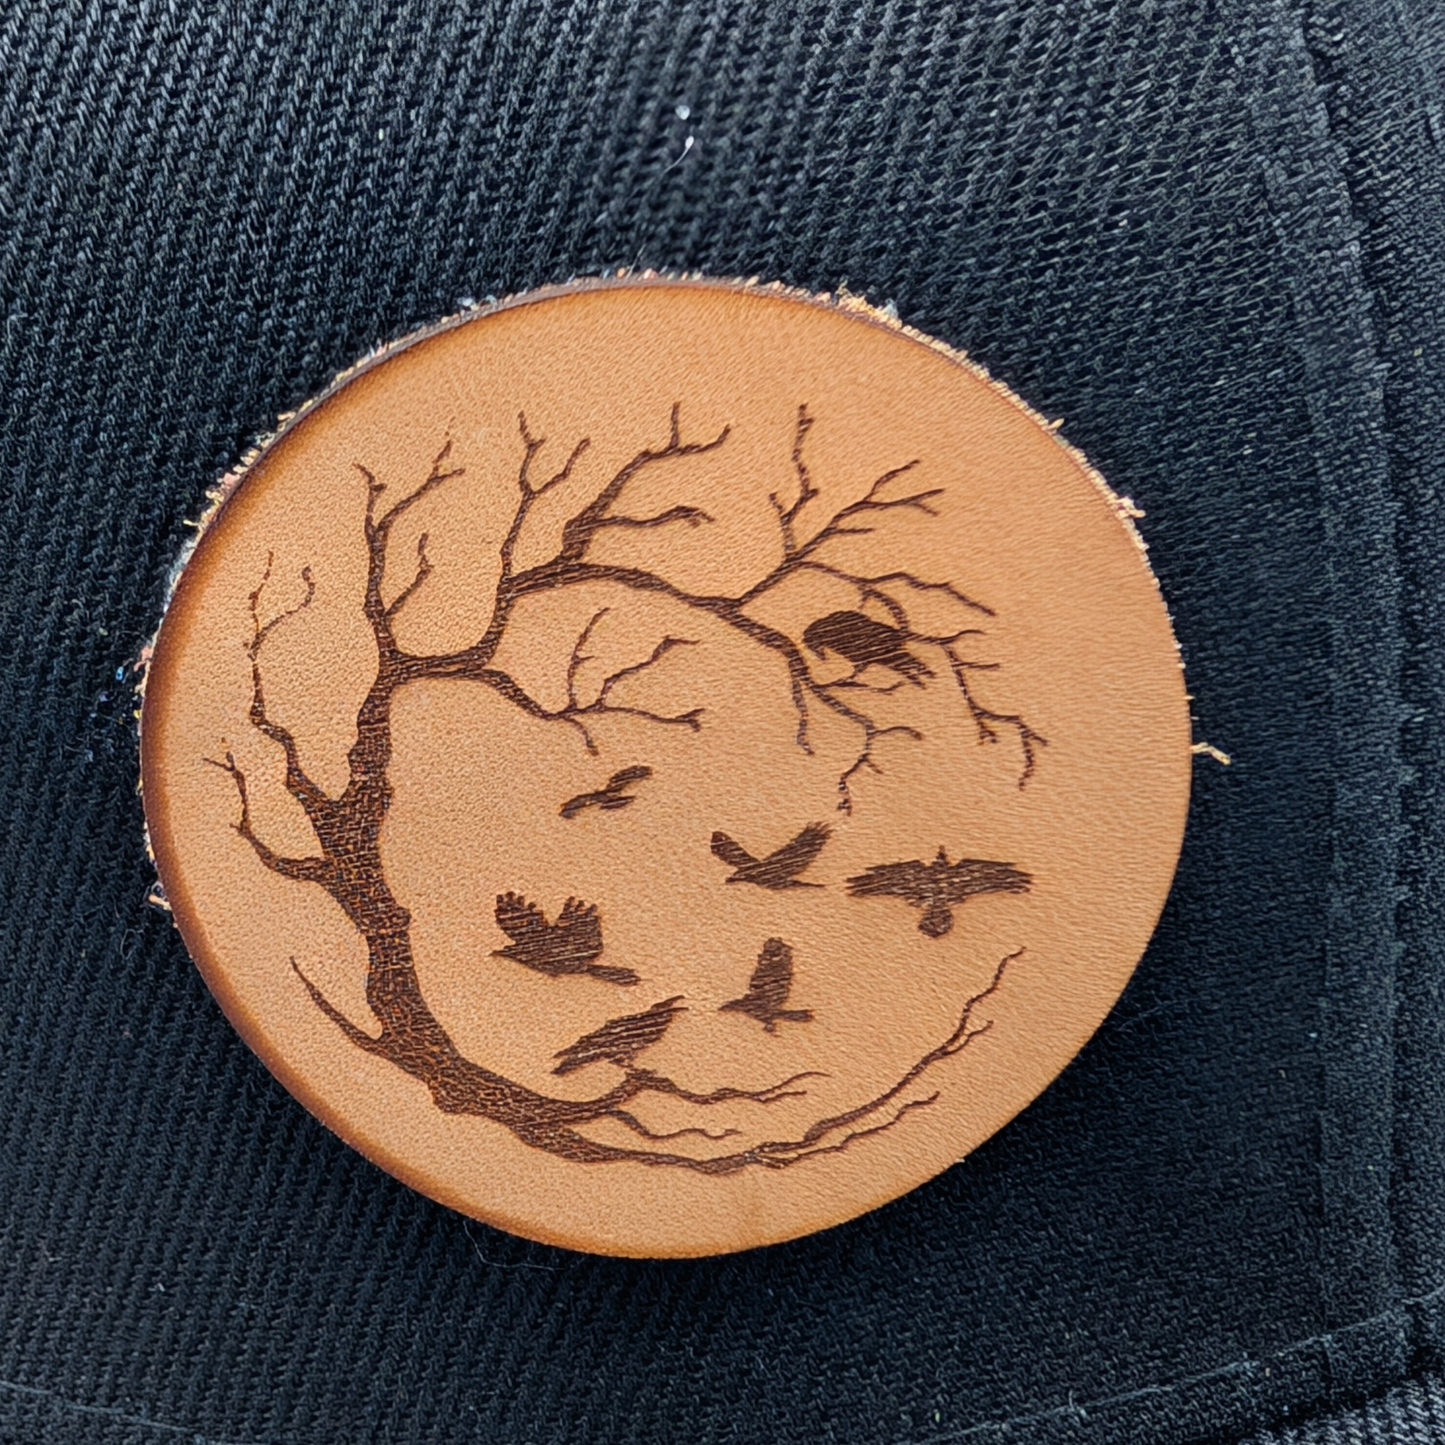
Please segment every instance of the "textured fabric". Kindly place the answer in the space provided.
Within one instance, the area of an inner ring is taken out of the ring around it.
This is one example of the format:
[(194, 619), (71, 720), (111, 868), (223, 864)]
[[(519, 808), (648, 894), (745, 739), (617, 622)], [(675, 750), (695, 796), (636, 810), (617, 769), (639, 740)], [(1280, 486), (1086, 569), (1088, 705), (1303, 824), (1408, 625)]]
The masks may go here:
[[(991, 0), (840, 4), (588, 0), (10, 0), (0, 17), (0, 702), (0, 1442), (672, 1442), (1177, 1442), (1226, 1439), (1369, 1397), (1439, 1357), (1445, 1277), (1445, 1053), (1442, 1049), (1445, 700), (1441, 429), (1445, 416), (1445, 12), (1428, 0)], [(1070, 1071), (1012, 1126), (944, 1177), (868, 1218), (793, 1245), (699, 1263), (624, 1263), (528, 1245), (463, 1220), (384, 1177), (306, 1116), (234, 1037), (146, 893), (130, 673), (204, 489), (275, 422), (372, 345), (483, 297), (611, 268), (647, 265), (851, 288), (971, 353), (1050, 418), (1134, 501), (1183, 646), (1199, 732), (1235, 762), (1200, 761), (1185, 857), (1161, 929), (1120, 1006)]]
[(1360, 1409), (1344, 1412), (1302, 1425), (1251, 1438), (1247, 1445), (1438, 1445), (1445, 1437), (1445, 1384), (1438, 1376), (1430, 1375), (1390, 1391)]

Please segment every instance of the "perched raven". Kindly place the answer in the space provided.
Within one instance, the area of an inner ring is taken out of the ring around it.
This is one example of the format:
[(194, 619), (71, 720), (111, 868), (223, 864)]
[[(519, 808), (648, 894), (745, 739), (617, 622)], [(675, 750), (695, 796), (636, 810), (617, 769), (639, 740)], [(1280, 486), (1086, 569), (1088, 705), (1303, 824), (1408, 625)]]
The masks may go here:
[(792, 949), (779, 938), (770, 938), (765, 942), (745, 995), (720, 1005), (720, 1011), (734, 1011), (746, 1014), (763, 1024), (765, 1032), (775, 1032), (777, 1021), (809, 1022), (814, 1015), (808, 1010), (782, 1008), (790, 992), (793, 974)]
[(875, 620), (858, 611), (839, 610), (816, 620), (804, 630), (803, 641), (817, 657), (824, 658), (829, 651), (834, 651), (853, 664), (856, 673), (873, 664), (892, 670), (916, 685), (923, 686), (923, 679), (935, 675), (927, 665), (908, 651), (905, 644), (909, 636), (900, 629)]
[(554, 925), (548, 923), (542, 910), (511, 891), (496, 898), (495, 915), (497, 923), (513, 942), (508, 947), (494, 951), (494, 956), (510, 959), (528, 968), (555, 977), (572, 974), (582, 974), (615, 984), (632, 985), (641, 981), (631, 969), (603, 966), (595, 962), (603, 947), (601, 924), (595, 905), (588, 905), (569, 897)]
[(815, 860), (832, 831), (825, 823), (808, 824), (794, 839), (761, 859), (750, 854), (723, 831), (714, 831), (711, 840), (711, 852), (735, 870), (726, 881), (730, 883), (751, 883), (770, 889), (823, 886), (801, 881), (795, 877)]
[(634, 802), (635, 798), (624, 791), (630, 786), (652, 776), (652, 769), (645, 765), (633, 765), (614, 773), (601, 789), (576, 795), (562, 804), (559, 810), (561, 818), (570, 819), (587, 808), (595, 806), (605, 811), (624, 808)]
[(1008, 863), (964, 858), (950, 864), (942, 847), (932, 863), (913, 860), (877, 865), (846, 881), (851, 896), (895, 896), (924, 911), (917, 927), (928, 937), (938, 938), (948, 933), (953, 925), (952, 907), (975, 895), (998, 892), (1021, 893), (1029, 891), (1031, 877)]
[(554, 1055), (560, 1062), (552, 1072), (557, 1075), (564, 1075), (596, 1062), (608, 1062), (625, 1069), (632, 1068), (636, 1055), (660, 1040), (675, 1016), (686, 1010), (678, 1006), (682, 996), (675, 996), (654, 1004), (645, 1012), (611, 1020)]

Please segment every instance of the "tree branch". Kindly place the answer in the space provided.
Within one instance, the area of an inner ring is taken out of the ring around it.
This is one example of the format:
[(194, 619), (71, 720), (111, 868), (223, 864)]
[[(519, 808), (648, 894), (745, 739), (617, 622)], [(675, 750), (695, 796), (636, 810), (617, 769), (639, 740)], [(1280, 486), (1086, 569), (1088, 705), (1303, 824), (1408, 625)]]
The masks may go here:
[(417, 568), (412, 580), (394, 599), (386, 609), (384, 615), (387, 622), (393, 621), (410, 599), (432, 573), (433, 568), (426, 551), (429, 535), (423, 532), (417, 539)]
[(610, 675), (604, 680), (597, 699), (599, 703), (605, 703), (609, 697), (614, 686), (628, 677), (636, 675), (650, 668), (675, 647), (697, 645), (696, 639), (687, 639), (668, 635), (661, 640), (647, 658), (637, 663), (625, 667)]
[(298, 604), (277, 614), (264, 624), (260, 622), (259, 606), (261, 597), (270, 579), (274, 562), (274, 552), (268, 552), (267, 562), (261, 580), (249, 596), (249, 607), (253, 625), (253, 636), (247, 650), (250, 658), (254, 662), (263, 644), (275, 629), (299, 613), (309, 608), (314, 598), (316, 587), (310, 567), (305, 565), (299, 574), (306, 586), (305, 596)]
[(375, 514), (376, 502), (386, 490), (386, 485), (378, 482), (366, 468), (358, 466), (368, 484), (367, 521), (370, 535), (384, 547), (394, 524), (406, 511), (445, 482), (463, 474), (465, 468), (457, 468), (444, 472), (440, 469), (452, 450), (452, 441), (449, 437), (433, 461), (429, 475), (420, 486), (402, 498), (376, 519)]
[(641, 450), (613, 476), (590, 503), (568, 521), (563, 530), (562, 545), (553, 563), (562, 564), (580, 561), (584, 558), (596, 533), (609, 523), (611, 509), (629, 483), (648, 467), (664, 460), (703, 455), (723, 445), (731, 431), (727, 425), (711, 441), (683, 443), (680, 430), (680, 402), (674, 402), (671, 412), (669, 438), (666, 446)]
[(578, 674), (582, 666), (594, 658), (582, 651), (598, 623), (611, 611), (604, 606), (596, 612), (583, 629), (574, 645), (566, 675), (568, 706), (550, 715), (544, 708), (541, 714), (567, 722), (578, 729), (589, 753), (595, 755), (598, 749), (585, 719), (608, 714), (630, 715), (666, 725), (684, 726), (695, 732), (700, 729), (701, 707), (676, 715), (665, 715), (649, 710), (610, 702), (612, 691), (618, 684), (651, 668), (676, 647), (696, 645), (696, 640), (665, 636), (645, 659), (622, 668), (604, 678), (596, 697), (588, 704), (581, 703), (577, 689)]
[(685, 521), (692, 529), (705, 522), (711, 523), (716, 519), (703, 509), (686, 505), (678, 505), (652, 517), (608, 516), (598, 521), (593, 534), (607, 528), (636, 529), (649, 529), (677, 521)]
[(991, 1028), (992, 1020), (971, 1028), (975, 1010), (998, 991), (1009, 966), (1025, 953), (1021, 947), (999, 961), (986, 987), (964, 1001), (956, 1027), (945, 1040), (920, 1058), (888, 1089), (871, 1100), (846, 1112), (816, 1121), (797, 1141), (784, 1141), (758, 1146), (756, 1151), (779, 1163), (789, 1163), (798, 1158), (821, 1152), (834, 1152), (856, 1139), (892, 1126), (910, 1110), (929, 1105), (940, 1096), (936, 1093), (924, 1099), (907, 1102), (886, 1122), (858, 1131), (849, 1131), (843, 1139), (821, 1148), (817, 1147), (829, 1136), (886, 1108), (927, 1071), (942, 1060), (956, 1055)]
[(591, 655), (582, 651), (598, 623), (610, 612), (610, 608), (604, 607), (596, 611), (575, 641), (569, 661), (566, 674), (566, 688), (569, 707), (575, 708), (578, 704), (577, 689), (577, 678), (581, 667), (587, 662), (593, 660)]
[[(366, 484), (367, 496), (363, 523), (368, 563), (362, 612), (371, 626), (384, 666), (398, 652), (390, 626), (400, 603), (388, 608), (382, 601), (382, 589), (391, 531), (397, 520), (413, 506), (446, 482), (464, 474), (465, 468), (442, 469), (453, 448), (450, 437), (433, 459), (427, 479), (377, 517), (377, 504), (388, 488), (369, 469), (359, 463), (355, 466)], [(400, 604), (410, 597), (425, 578), (418, 574), (401, 593)], [(423, 538), (418, 573), (429, 573), (430, 568), (425, 559)]]
[(334, 869), (326, 858), (294, 858), (281, 855), (267, 845), (255, 832), (252, 824), (246, 778), (236, 762), (232, 753), (228, 751), (223, 760), (204, 758), (205, 762), (230, 775), (236, 788), (241, 806), (241, 819), (232, 825), (234, 831), (250, 845), (262, 863), (272, 871), (291, 880), (315, 883), (326, 887), (334, 881)]
[(566, 705), (551, 710), (534, 699), (511, 675), (498, 668), (469, 666), (442, 674), (464, 680), (475, 680), (490, 687), (530, 716), (545, 721), (561, 721), (577, 729), (589, 754), (596, 755), (599, 751), (589, 721), (606, 715), (627, 715), (670, 726), (683, 726), (694, 732), (699, 730), (704, 709), (699, 707), (674, 716), (635, 706), (615, 703), (610, 699), (615, 686), (651, 668), (676, 647), (696, 645), (695, 640), (666, 635), (646, 658), (606, 676), (592, 702), (582, 703), (578, 689), (579, 670), (594, 657), (584, 650), (596, 626), (612, 610), (604, 606), (594, 614), (576, 638), (566, 671)]
[[(531, 469), (545, 441), (532, 435), (523, 416), (518, 419), (525, 452), (518, 472), (519, 502), (501, 548), (501, 565), (489, 627), (477, 644), (453, 654), (413, 660), (412, 676), (472, 677), (492, 686), (534, 717), (563, 721), (577, 729), (590, 753), (598, 749), (586, 716), (606, 711), (627, 712), (660, 723), (698, 728), (699, 709), (675, 716), (610, 705), (611, 688), (630, 672), (642, 670), (684, 639), (671, 639), (651, 658), (607, 681), (595, 702), (584, 707), (576, 694), (577, 671), (588, 659), (581, 650), (605, 610), (597, 614), (577, 642), (568, 669), (568, 707), (550, 711), (531, 699), (509, 675), (489, 665), (517, 602), (528, 595), (589, 582), (615, 583), (637, 591), (654, 592), (708, 614), (781, 655), (788, 673), (790, 695), (798, 720), (795, 739), (802, 751), (812, 753), (810, 702), (824, 706), (863, 730), (860, 753), (839, 778), (840, 810), (852, 811), (852, 782), (860, 770), (878, 771), (873, 748), (878, 739), (892, 734), (917, 738), (917, 730), (900, 726), (883, 727), (836, 694), (857, 681), (818, 684), (796, 642), (747, 614), (747, 606), (797, 572), (808, 570), (843, 581), (857, 590), (860, 605), (883, 606), (908, 642), (955, 643), (967, 630), (938, 637), (914, 631), (899, 589), (937, 595), (989, 617), (993, 611), (949, 582), (931, 582), (900, 570), (876, 574), (855, 572), (816, 555), (830, 540), (871, 533), (872, 526), (849, 526), (855, 520), (896, 510), (914, 510), (937, 515), (930, 503), (944, 489), (930, 488), (895, 497), (883, 495), (890, 484), (917, 466), (917, 458), (876, 476), (863, 496), (840, 507), (806, 541), (797, 541), (796, 524), (804, 509), (819, 495), (804, 458), (804, 446), (814, 421), (805, 404), (799, 407), (792, 452), (799, 492), (787, 506), (775, 493), (771, 499), (779, 521), (784, 556), (766, 576), (737, 596), (694, 594), (645, 569), (591, 563), (586, 557), (597, 534), (610, 527), (642, 529), (682, 520), (692, 527), (712, 518), (700, 508), (680, 504), (646, 518), (612, 514), (627, 485), (646, 467), (663, 459), (704, 454), (724, 444), (729, 428), (703, 443), (682, 441), (679, 404), (673, 404), (667, 444), (639, 451), (564, 525), (561, 545), (554, 557), (519, 574), (514, 571), (515, 548), (535, 498), (568, 479), (588, 440), (577, 443), (563, 467), (541, 485), (531, 482)], [(986, 729), (1006, 719), (975, 712), (975, 722)], [(857, 684), (859, 690), (882, 693), (890, 689)]]
[(798, 561), (806, 558), (828, 542), (840, 536), (869, 535), (876, 529), (872, 526), (850, 527), (843, 524), (853, 519), (873, 513), (913, 509), (935, 518), (938, 514), (928, 503), (943, 493), (943, 488), (928, 489), (901, 497), (881, 499), (877, 496), (879, 489), (917, 466), (920, 460), (916, 458), (884, 473), (875, 480), (864, 497), (839, 509), (829, 521), (807, 541), (798, 546), (793, 555)]
[(777, 513), (782, 539), (784, 560), (793, 557), (797, 551), (795, 524), (800, 513), (820, 492), (813, 485), (803, 454), (804, 441), (815, 422), (804, 403), (799, 405), (791, 454), (791, 459), (799, 484), (797, 497), (787, 508), (776, 493), (771, 493), (769, 499)]
[(301, 764), (298, 746), (291, 731), (270, 718), (266, 708), (260, 663), (260, 654), (265, 643), (279, 626), (310, 607), (315, 597), (316, 587), (310, 568), (302, 567), (300, 575), (307, 587), (302, 602), (279, 613), (263, 624), (261, 620), (260, 602), (271, 576), (274, 553), (268, 553), (267, 563), (260, 582), (249, 595), (249, 607), (253, 628), (252, 638), (247, 648), (251, 671), (252, 695), (248, 716), (252, 726), (283, 749), (286, 768), (285, 787), (302, 805), (313, 824), (326, 815), (330, 802), (323, 790), (310, 779)]
[[(889, 611), (895, 625), (911, 631), (906, 608), (884, 588), (899, 585), (921, 593), (935, 593), (986, 617), (996, 616), (993, 609), (964, 593), (950, 582), (927, 582), (901, 570), (880, 574), (855, 573), (833, 564), (808, 558), (799, 560), (795, 569), (813, 571), (838, 579), (858, 589), (860, 603), (877, 602)], [(914, 640), (928, 640), (916, 634)]]
[(627, 1110), (618, 1108), (605, 1111), (598, 1117), (615, 1119), (643, 1138), (654, 1141), (666, 1141), (692, 1136), (711, 1142), (718, 1142), (737, 1135), (740, 1131), (730, 1128), (715, 1132), (698, 1127), (688, 1127), (666, 1132), (658, 1132), (651, 1130)]
[(1018, 788), (1023, 789), (1035, 772), (1039, 748), (1047, 746), (1047, 739), (1032, 728), (1021, 715), (996, 712), (978, 702), (969, 684), (969, 672), (998, 670), (998, 664), (973, 662), (961, 657), (952, 645), (946, 645), (944, 649), (957, 684), (974, 723), (981, 743), (996, 744), (1000, 741), (1000, 729), (1013, 729), (1023, 752), (1024, 766), (1018, 781)]
[(855, 775), (865, 768), (875, 773), (883, 772), (872, 755), (874, 746), (878, 739), (890, 735), (903, 735), (914, 741), (921, 741), (923, 734), (910, 726), (898, 725), (879, 727), (868, 722), (865, 727), (864, 747), (856, 759), (840, 776), (838, 786), (840, 795), (839, 810), (851, 814), (852, 808), (851, 783)]
[(379, 1038), (372, 1036), (356, 1025), (331, 1003), (317, 986), (304, 974), (293, 954), (290, 959), (291, 966), (319, 1010), (338, 1027), (351, 1042), (366, 1051), (387, 1058), (387, 1049), (385, 1035)]
[(626, 1102), (646, 1093), (655, 1093), (697, 1105), (708, 1106), (726, 1102), (742, 1101), (769, 1104), (789, 1098), (804, 1097), (808, 1091), (791, 1088), (805, 1078), (828, 1076), (817, 1071), (804, 1071), (757, 1090), (726, 1086), (706, 1092), (690, 1091), (666, 1076), (644, 1069), (632, 1068), (627, 1070), (624, 1082), (604, 1099), (609, 1104)]
[[(710, 615), (778, 654), (788, 670), (790, 694), (798, 719), (795, 741), (804, 752), (812, 755), (810, 698), (864, 730), (863, 748), (857, 761), (840, 778), (840, 811), (852, 811), (850, 781), (862, 765), (873, 768), (872, 747), (877, 738), (889, 734), (919, 736), (914, 728), (878, 726), (871, 718), (848, 705), (832, 691), (833, 685), (816, 682), (800, 648), (788, 635), (744, 612), (745, 599), (690, 593), (656, 574), (640, 569), (582, 562), (571, 563), (560, 575), (547, 564), (516, 577), (517, 596), (590, 581), (616, 584), (633, 590), (658, 594)], [(437, 660), (438, 675), (476, 678), (489, 682), (489, 669), (478, 668), (470, 655), (465, 653)], [(696, 729), (699, 710), (673, 719), (643, 713), (654, 720), (685, 724)], [(534, 716), (561, 717), (561, 712), (550, 713), (528, 700)], [(584, 735), (590, 751), (596, 749), (588, 734)]]
[(531, 466), (547, 439), (531, 436), (524, 412), (518, 414), (518, 424), (524, 447), (524, 454), (518, 473), (519, 502), (500, 550), (502, 567), (499, 585), (512, 575), (514, 549), (533, 504), (541, 497), (569, 480), (578, 461), (590, 446), (590, 437), (584, 437), (577, 442), (562, 467), (542, 483), (534, 485), (531, 480)]
[[(955, 1056), (992, 1029), (992, 1020), (973, 1024), (976, 1009), (999, 990), (1009, 966), (1025, 953), (1021, 948), (1001, 959), (986, 986), (964, 1001), (956, 1026), (946, 1039), (918, 1059), (901, 1077), (879, 1095), (851, 1109), (816, 1121), (796, 1138), (765, 1141), (734, 1153), (702, 1158), (624, 1149), (598, 1156), (598, 1160), (618, 1159), (687, 1168), (699, 1173), (725, 1175), (753, 1166), (782, 1169), (805, 1158), (842, 1151), (858, 1140), (889, 1130), (914, 1110), (931, 1106), (941, 1096), (939, 1091), (918, 1099), (895, 1102), (930, 1069), (945, 1059)], [(743, 1090), (719, 1090), (710, 1095), (691, 1095), (663, 1077), (636, 1070), (628, 1076), (628, 1086), (642, 1085), (636, 1092), (654, 1091), (699, 1103), (721, 1102), (726, 1096), (765, 1102), (791, 1096), (785, 1089), (796, 1080), (786, 1080), (755, 1095)], [(623, 1097), (613, 1096), (597, 1117), (610, 1116), (611, 1109), (628, 1101), (635, 1093)], [(871, 1123), (866, 1122), (896, 1104), (884, 1119)], [(615, 1146), (597, 1146), (606, 1151)]]

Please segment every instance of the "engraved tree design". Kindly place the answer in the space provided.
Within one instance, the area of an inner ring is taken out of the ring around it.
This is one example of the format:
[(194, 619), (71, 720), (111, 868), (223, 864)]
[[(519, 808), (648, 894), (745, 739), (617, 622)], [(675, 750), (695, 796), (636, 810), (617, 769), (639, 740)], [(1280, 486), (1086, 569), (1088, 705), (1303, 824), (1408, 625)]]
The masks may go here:
[[(838, 779), (840, 810), (853, 808), (851, 782), (862, 768), (877, 770), (876, 744), (888, 735), (919, 739), (917, 729), (877, 723), (864, 696), (898, 688), (866, 681), (861, 668), (839, 682), (817, 682), (797, 641), (747, 610), (787, 579), (811, 571), (854, 588), (860, 605), (886, 611), (900, 640), (940, 650), (983, 744), (1013, 733), (1023, 751), (1019, 787), (1027, 784), (1044, 741), (1020, 716), (991, 711), (973, 695), (970, 674), (989, 665), (967, 660), (960, 645), (979, 628), (932, 636), (911, 626), (908, 601), (913, 594), (940, 594), (983, 619), (993, 612), (952, 585), (897, 570), (874, 575), (850, 570), (834, 559), (831, 542), (869, 534), (883, 515), (907, 510), (932, 516), (941, 488), (910, 491), (897, 485), (919, 463), (911, 461), (883, 473), (864, 492), (809, 531), (804, 516), (818, 495), (803, 454), (813, 417), (800, 405), (791, 454), (798, 489), (791, 500), (770, 496), (779, 530), (779, 558), (768, 573), (735, 596), (693, 593), (653, 571), (592, 561), (592, 544), (608, 530), (704, 525), (713, 519), (699, 507), (679, 505), (643, 517), (619, 510), (630, 483), (660, 463), (704, 455), (726, 445), (729, 427), (706, 441), (684, 441), (676, 403), (664, 445), (640, 449), (563, 525), (556, 553), (540, 564), (518, 569), (515, 558), (537, 500), (568, 483), (591, 442), (578, 440), (560, 469), (539, 480), (534, 473), (547, 439), (534, 436), (521, 415), (516, 507), (498, 549), (499, 565), (488, 623), (476, 642), (454, 651), (419, 656), (397, 642), (396, 620), (434, 571), (421, 534), (410, 579), (387, 599), (390, 538), (399, 519), (430, 494), (460, 475), (447, 441), (419, 486), (385, 506), (386, 485), (358, 463), (366, 491), (362, 534), (368, 560), (361, 608), (377, 648), (376, 673), (358, 711), (346, 786), (333, 798), (306, 772), (294, 734), (268, 709), (262, 663), (268, 639), (313, 601), (316, 588), (309, 567), (300, 572), (305, 593), (296, 604), (262, 619), (271, 563), (250, 595), (250, 725), (285, 755), (285, 789), (301, 806), (320, 846), (318, 856), (289, 857), (272, 848), (254, 828), (247, 778), (231, 752), (210, 761), (232, 778), (241, 810), (233, 827), (266, 868), (286, 879), (321, 888), (337, 903), (367, 946), (366, 998), (381, 1030), (374, 1036), (352, 1023), (291, 960), (314, 1003), (354, 1045), (396, 1066), (426, 1086), (438, 1110), (497, 1121), (529, 1145), (576, 1162), (632, 1161), (724, 1175), (750, 1166), (783, 1167), (885, 1129), (937, 1098), (900, 1099), (926, 1069), (964, 1049), (991, 1026), (974, 1020), (978, 1007), (996, 992), (1015, 953), (1001, 961), (984, 989), (963, 1001), (955, 1029), (884, 1091), (855, 1108), (817, 1120), (800, 1134), (701, 1159), (655, 1146), (688, 1134), (719, 1140), (735, 1131), (652, 1131), (627, 1107), (642, 1094), (661, 1094), (706, 1106), (741, 1099), (764, 1105), (801, 1094), (799, 1074), (762, 1089), (695, 1092), (629, 1060), (622, 1081), (599, 1096), (581, 1101), (547, 1096), (465, 1058), (422, 996), (414, 963), (408, 910), (393, 896), (382, 866), (380, 835), (391, 797), (392, 703), (401, 688), (424, 679), (461, 679), (484, 685), (533, 718), (573, 727), (590, 753), (598, 751), (593, 728), (604, 715), (620, 714), (697, 732), (702, 727), (701, 708), (669, 715), (619, 700), (618, 688), (692, 640), (667, 635), (648, 656), (607, 676), (591, 699), (583, 702), (577, 681), (590, 636), (606, 609), (596, 612), (572, 647), (564, 705), (549, 710), (493, 661), (519, 604), (529, 596), (594, 582), (660, 596), (719, 621), (781, 660), (797, 720), (795, 745), (811, 753), (811, 718), (824, 708), (857, 729), (858, 751)], [(619, 1123), (642, 1140), (633, 1147), (599, 1142), (579, 1130), (604, 1119)]]

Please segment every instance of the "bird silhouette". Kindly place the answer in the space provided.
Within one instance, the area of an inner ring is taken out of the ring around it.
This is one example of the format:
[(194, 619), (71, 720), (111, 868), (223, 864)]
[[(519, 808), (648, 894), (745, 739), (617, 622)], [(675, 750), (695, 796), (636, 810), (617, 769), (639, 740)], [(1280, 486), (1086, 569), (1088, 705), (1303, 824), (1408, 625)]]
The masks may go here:
[(636, 1055), (659, 1041), (676, 1015), (687, 1010), (678, 1006), (682, 996), (676, 996), (653, 1004), (646, 1012), (613, 1019), (552, 1056), (562, 1061), (552, 1070), (555, 1075), (564, 1075), (596, 1062), (608, 1062), (625, 1069), (632, 1069)]
[(813, 1016), (810, 1010), (781, 1008), (790, 993), (793, 974), (792, 950), (782, 939), (770, 938), (764, 944), (744, 995), (721, 1005), (719, 1011), (734, 1011), (746, 1014), (760, 1022), (768, 1033), (775, 1033), (777, 1021), (809, 1022)]
[(751, 883), (773, 890), (801, 887), (819, 887), (823, 885), (800, 881), (796, 876), (815, 860), (832, 831), (826, 824), (811, 823), (786, 844), (761, 859), (750, 854), (725, 832), (715, 830), (711, 839), (711, 853), (735, 870), (725, 881), (732, 883)]
[(855, 897), (898, 896), (913, 906), (924, 909), (917, 928), (928, 937), (938, 938), (948, 933), (953, 925), (952, 907), (975, 895), (1000, 892), (1019, 893), (1030, 891), (1031, 876), (1008, 863), (964, 858), (950, 864), (942, 847), (931, 864), (915, 860), (876, 865), (845, 881), (849, 894)]
[(803, 641), (818, 658), (824, 658), (829, 650), (837, 653), (853, 664), (855, 675), (871, 665), (886, 667), (916, 685), (923, 686), (923, 680), (934, 675), (926, 664), (907, 650), (908, 634), (902, 630), (871, 618), (858, 611), (839, 610), (811, 622), (803, 633)]
[(645, 765), (633, 765), (614, 773), (601, 789), (576, 795), (562, 804), (559, 810), (561, 818), (570, 819), (589, 807), (597, 807), (605, 811), (623, 808), (634, 802), (635, 797), (623, 791), (630, 786), (652, 776), (652, 769)]
[(549, 924), (542, 910), (513, 892), (497, 896), (495, 911), (496, 922), (513, 942), (507, 947), (495, 951), (493, 956), (506, 958), (551, 977), (581, 974), (619, 985), (632, 985), (641, 981), (633, 970), (596, 964), (603, 947), (601, 924), (596, 907), (569, 897), (554, 924)]

